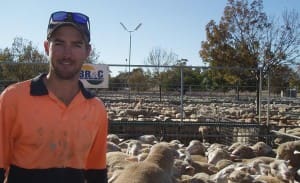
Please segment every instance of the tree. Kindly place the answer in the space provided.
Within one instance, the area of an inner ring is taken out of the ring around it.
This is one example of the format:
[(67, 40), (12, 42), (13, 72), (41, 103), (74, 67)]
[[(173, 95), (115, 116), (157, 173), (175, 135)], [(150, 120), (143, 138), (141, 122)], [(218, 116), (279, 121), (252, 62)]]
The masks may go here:
[(6, 62), (11, 61), (13, 60), (13, 56), (9, 48), (4, 48), (6, 49), (1, 50), (3, 49), (0, 49), (0, 62)]
[(114, 77), (110, 77), (109, 80), (110, 81), (109, 84), (109, 88), (112, 90), (121, 90), (127, 87), (128, 73), (123, 72), (119, 72), (119, 74), (118, 75)]
[(38, 47), (34, 47), (31, 41), (29, 41), (21, 37), (16, 37), (13, 42), (12, 45), (12, 47), (10, 51), (13, 57), (13, 61), (16, 62), (36, 63), (44, 63), (48, 62), (47, 57), (36, 48)]
[(128, 82), (131, 87), (130, 88), (139, 92), (140, 91), (145, 91), (148, 87), (147, 82), (148, 84), (147, 80), (148, 80), (147, 76), (146, 76), (141, 68), (135, 68), (137, 69), (133, 69), (133, 70), (130, 74), (129, 79), (128, 77)]
[[(244, 82), (252, 82), (248, 78), (257, 79), (258, 73), (250, 69), (242, 72), (238, 69), (231, 69), (232, 67), (241, 68), (250, 68), (257, 69), (259, 65), (262, 67), (263, 75), (268, 72), (283, 64), (295, 64), (300, 55), (299, 49), (300, 39), (300, 31), (299, 14), (295, 11), (284, 11), (281, 23), (267, 16), (263, 9), (263, 5), (262, 0), (254, 0), (249, 4), (247, 0), (228, 0), (228, 3), (224, 10), (224, 14), (221, 18), (219, 24), (212, 20), (206, 25), (206, 34), (207, 40), (201, 43), (200, 57), (202, 57), (203, 61), (208, 63), (213, 67), (220, 67), (224, 68), (217, 71), (217, 80), (223, 78), (227, 83)], [(247, 81), (243, 80), (247, 77)]]
[[(161, 83), (162, 79), (161, 75), (161, 71), (165, 71), (168, 70), (163, 67), (163, 69), (161, 69), (161, 66), (170, 66), (175, 64), (178, 59), (178, 55), (172, 52), (168, 52), (162, 48), (156, 47), (151, 50), (145, 62), (145, 64), (152, 65), (154, 66), (152, 70), (152, 77), (154, 82), (159, 88), (160, 91), (161, 89)], [(151, 71), (149, 70), (148, 70), (149, 72)]]
[(202, 80), (201, 75), (201, 69), (199, 68), (194, 68), (188, 67), (186, 66), (187, 60), (185, 59), (180, 59), (182, 60), (177, 60), (176, 67), (171, 68), (166, 71), (161, 73), (161, 81), (162, 89), (169, 90), (178, 90), (181, 86), (181, 68), (183, 72), (183, 82), (185, 87), (185, 91), (188, 87), (198, 87)]
[(92, 49), (90, 54), (89, 57), (88, 57), (86, 62), (88, 63), (95, 64), (100, 63), (98, 60), (99, 56), (100, 58), (100, 53), (97, 52), (95, 47), (92, 45)]
[(173, 53), (172, 51), (168, 52), (162, 48), (156, 47), (151, 50), (145, 62), (145, 64), (156, 66), (158, 67), (153, 68), (153, 71), (154, 75), (159, 75), (161, 67), (162, 66), (167, 66), (174, 65), (178, 59), (178, 58), (177, 54)]
[(33, 46), (32, 42), (27, 40), (20, 37), (16, 37), (13, 42), (11, 48), (6, 48), (0, 52), (0, 60), (2, 61), (1, 66), (1, 78), (4, 78), (4, 80), (16, 81), (20, 81), (32, 78), (37, 74), (43, 72), (47, 71), (48, 67), (47, 61), (47, 57), (42, 53), (35, 47)]
[(280, 92), (290, 88), (299, 88), (300, 80), (299, 74), (289, 67), (285, 65), (284, 65), (276, 68), (275, 72), (272, 72), (275, 74), (270, 73), (269, 75), (270, 79), (270, 85), (272, 86), (270, 90), (275, 93), (280, 93)]

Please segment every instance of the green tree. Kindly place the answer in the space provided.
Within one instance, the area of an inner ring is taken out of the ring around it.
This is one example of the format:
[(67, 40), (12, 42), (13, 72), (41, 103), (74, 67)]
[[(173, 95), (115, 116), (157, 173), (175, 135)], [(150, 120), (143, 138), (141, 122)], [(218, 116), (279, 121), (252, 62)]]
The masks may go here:
[(5, 80), (16, 81), (20, 81), (24, 80), (29, 79), (42, 72), (46, 72), (48, 68), (47, 57), (36, 48), (38, 47), (33, 46), (32, 42), (27, 40), (20, 37), (16, 37), (13, 42), (11, 48), (6, 48), (0, 52), (1, 66), (1, 77)]
[(299, 88), (300, 80), (299, 74), (295, 71), (289, 67), (285, 65), (281, 65), (283, 66), (278, 66), (275, 71), (276, 72), (269, 73), (270, 80), (270, 84), (271, 88), (270, 87), (271, 92), (278, 93), (278, 94), (282, 91), (284, 91), (289, 88)]
[(21, 37), (16, 37), (13, 42), (10, 51), (13, 57), (13, 61), (15, 62), (34, 63), (44, 63), (48, 62), (47, 57), (36, 48), (38, 47), (33, 46), (32, 42), (25, 39)]
[(109, 88), (112, 90), (121, 90), (127, 87), (128, 73), (123, 72), (119, 72), (119, 74), (118, 75), (114, 77), (110, 77), (109, 80), (110, 81), (109, 84)]
[(193, 87), (199, 87), (201, 82), (201, 76), (200, 72), (201, 72), (200, 68), (195, 68), (189, 67), (186, 65), (187, 61), (186, 59), (180, 59), (182, 60), (177, 60), (175, 67), (173, 67), (164, 72), (161, 73), (161, 77), (162, 89), (167, 90), (178, 90), (181, 86), (181, 70), (182, 68), (183, 76), (183, 83), (185, 87), (185, 90), (188, 90), (188, 88)]
[(3, 49), (0, 49), (0, 62), (6, 62), (11, 61), (13, 60), (13, 56), (9, 48), (4, 48), (6, 49), (1, 50)]
[(148, 87), (147, 83), (148, 79), (146, 75), (145, 75), (143, 70), (140, 68), (136, 68), (135, 70), (134, 68), (130, 74), (128, 81), (129, 84), (131, 89), (133, 90), (140, 91), (145, 91)]
[[(208, 62), (211, 67), (219, 67), (223, 68), (215, 71), (215, 80), (221, 82), (225, 82), (232, 84), (239, 82), (246, 84), (252, 83), (257, 79), (258, 73), (250, 69), (241, 71), (239, 68), (250, 68), (257, 69), (259, 65), (263, 68), (263, 75), (269, 71), (273, 70), (280, 65), (288, 63), (294, 64), (299, 56), (300, 31), (299, 16), (296, 11), (284, 11), (281, 22), (276, 22), (277, 19), (269, 18), (263, 10), (263, 0), (254, 0), (249, 4), (247, 0), (228, 0), (228, 4), (225, 8), (219, 24), (212, 20), (206, 25), (206, 34), (207, 40), (201, 43), (201, 49), (199, 53), (204, 62)], [(250, 77), (254, 79), (249, 80)], [(234, 67), (237, 69), (232, 69)]]

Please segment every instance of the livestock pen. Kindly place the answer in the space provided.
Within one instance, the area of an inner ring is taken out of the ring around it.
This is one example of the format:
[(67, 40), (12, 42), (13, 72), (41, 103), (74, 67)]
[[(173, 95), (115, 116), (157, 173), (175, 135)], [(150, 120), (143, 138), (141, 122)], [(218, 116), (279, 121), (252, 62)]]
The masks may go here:
[[(213, 122), (186, 122), (182, 124), (175, 122), (164, 122), (142, 121), (110, 121), (109, 126), (109, 133), (117, 134), (120, 137), (126, 139), (133, 139), (146, 134), (153, 134), (161, 140), (168, 141), (175, 139), (179, 140), (183, 143), (188, 144), (188, 142), (194, 139), (213, 143), (214, 142), (223, 144), (230, 145), (235, 142), (241, 142), (246, 143), (253, 144), (259, 141), (262, 141), (274, 147), (277, 145), (273, 141), (279, 136), (276, 132), (280, 129), (296, 128), (293, 126), (277, 126), (273, 125), (269, 126), (256, 123), (246, 123), (221, 121)], [(201, 134), (198, 129), (203, 127), (208, 128), (208, 134)], [(281, 133), (281, 136), (285, 135), (285, 133)], [(298, 137), (294, 137), (295, 140)]]
[[(174, 82), (164, 88), (153, 80), (130, 82), (128, 80), (130, 73), (123, 73), (125, 77), (117, 83), (110, 82), (110, 87), (106, 89), (92, 89), (98, 97), (102, 99), (110, 112), (110, 105), (123, 103), (127, 107), (127, 111), (132, 110), (136, 99), (143, 99), (142, 109), (146, 111), (157, 106), (167, 108), (176, 108), (179, 113), (180, 119), (173, 116), (168, 120), (152, 120), (162, 114), (137, 119), (138, 116), (132, 116), (128, 115), (120, 121), (115, 118), (110, 119), (109, 133), (114, 133), (123, 138), (134, 138), (146, 134), (153, 134), (163, 140), (178, 139), (185, 143), (192, 139), (197, 139), (228, 144), (238, 141), (249, 143), (254, 143), (258, 141), (263, 141), (269, 144), (273, 145), (276, 138), (283, 135), (275, 132), (281, 129), (290, 129), (298, 127), (300, 122), (300, 101), (297, 95), (291, 97), (287, 97), (276, 92), (271, 92), (278, 88), (287, 91), (291, 91), (276, 85), (281, 82), (272, 83), (267, 85), (266, 80), (262, 80), (262, 87), (259, 91), (258, 85), (255, 82), (248, 86), (238, 82), (231, 85), (220, 85), (217, 89), (207, 82), (206, 84), (200, 83), (197, 85), (184, 83), (184, 78), (189, 75), (186, 69), (200, 69), (201, 73), (205, 73), (209, 67), (177, 66), (169, 66), (168, 68), (177, 68), (180, 73)], [(40, 64), (29, 63), (25, 64), (7, 63), (0, 63), (0, 70), (1, 77), (0, 82), (0, 92), (11, 83), (31, 78), (41, 72), (45, 72), (45, 68)], [(199, 128), (207, 128), (209, 132), (203, 135), (199, 133)], [(222, 109), (238, 108), (238, 111), (222, 111)], [(205, 114), (202, 110), (208, 106), (212, 109)], [(143, 65), (132, 65), (132, 67), (145, 69)], [(110, 67), (126, 67), (126, 65), (112, 65)], [(24, 72), (22, 69), (29, 67), (31, 72)], [(241, 68), (239, 72), (247, 72), (245, 68)], [(229, 113), (236, 113), (228, 118)], [(249, 87), (251, 91), (244, 90)], [(164, 114), (164, 117), (171, 117), (168, 115)], [(277, 78), (276, 74), (270, 75)], [(27, 66), (25, 67), (15, 67), (17, 66)], [(144, 89), (145, 84), (148, 88)], [(207, 77), (213, 77), (208, 74)], [(190, 111), (189, 106), (192, 106)], [(49, 65), (45, 63), (42, 65)], [(250, 119), (250, 121), (244, 121)]]

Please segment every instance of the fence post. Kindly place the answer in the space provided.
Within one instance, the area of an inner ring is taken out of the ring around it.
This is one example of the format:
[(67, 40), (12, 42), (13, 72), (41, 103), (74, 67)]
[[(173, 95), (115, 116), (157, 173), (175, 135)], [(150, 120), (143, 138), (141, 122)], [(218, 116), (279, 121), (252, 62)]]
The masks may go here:
[(181, 78), (181, 93), (180, 91), (181, 95), (180, 93), (181, 97), (180, 95), (181, 107), (181, 122), (180, 127), (182, 125), (183, 121), (183, 110), (184, 112), (183, 105), (183, 86), (184, 88), (183, 84), (184, 86), (183, 79), (183, 66), (182, 64), (180, 68)]
[(258, 102), (259, 106), (258, 104), (259, 110), (259, 124), (261, 124), (261, 108), (262, 94), (262, 66), (259, 66), (259, 100)]

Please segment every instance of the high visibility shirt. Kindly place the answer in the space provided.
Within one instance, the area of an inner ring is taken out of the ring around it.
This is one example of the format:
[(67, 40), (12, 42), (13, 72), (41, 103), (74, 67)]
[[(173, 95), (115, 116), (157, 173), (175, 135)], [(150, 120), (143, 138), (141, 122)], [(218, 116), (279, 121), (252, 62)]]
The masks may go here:
[(2, 182), (4, 170), (8, 176), (8, 182), (55, 182), (62, 182), (83, 183), (85, 179), (99, 183), (107, 181), (106, 158), (106, 139), (108, 127), (107, 113), (103, 102), (85, 89), (79, 80), (80, 91), (68, 106), (61, 101), (52, 93), (48, 91), (42, 79), (46, 74), (42, 74), (33, 79), (14, 84), (5, 89), (0, 96), (0, 182)]

